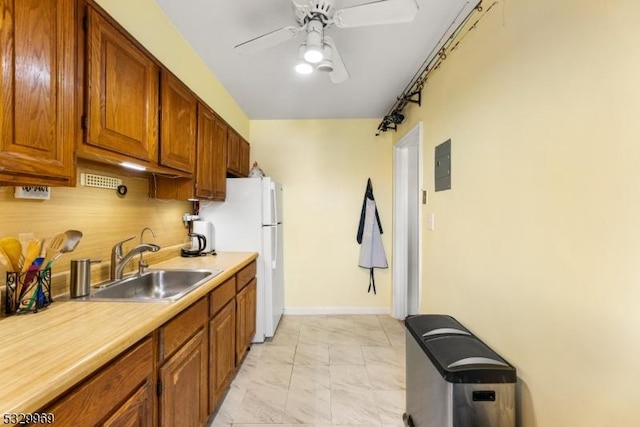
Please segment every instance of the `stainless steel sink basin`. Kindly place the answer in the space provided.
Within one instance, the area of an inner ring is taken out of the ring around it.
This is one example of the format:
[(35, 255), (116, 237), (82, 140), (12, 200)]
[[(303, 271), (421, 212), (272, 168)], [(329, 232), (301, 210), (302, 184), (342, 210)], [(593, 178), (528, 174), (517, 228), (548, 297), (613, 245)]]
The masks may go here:
[(124, 278), (120, 280), (105, 284), (92, 291), (89, 297), (83, 299), (93, 301), (124, 301), (147, 302), (171, 302), (177, 300), (221, 273), (220, 269), (208, 270), (155, 270), (149, 269), (144, 274)]

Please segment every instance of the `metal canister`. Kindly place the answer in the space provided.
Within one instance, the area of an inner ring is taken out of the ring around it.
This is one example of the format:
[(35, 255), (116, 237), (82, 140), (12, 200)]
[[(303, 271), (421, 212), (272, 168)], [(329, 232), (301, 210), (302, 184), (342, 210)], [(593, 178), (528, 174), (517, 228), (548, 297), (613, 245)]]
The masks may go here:
[(71, 260), (70, 267), (70, 298), (77, 298), (89, 295), (91, 282), (91, 264), (99, 262), (102, 260), (80, 259), (77, 260)]

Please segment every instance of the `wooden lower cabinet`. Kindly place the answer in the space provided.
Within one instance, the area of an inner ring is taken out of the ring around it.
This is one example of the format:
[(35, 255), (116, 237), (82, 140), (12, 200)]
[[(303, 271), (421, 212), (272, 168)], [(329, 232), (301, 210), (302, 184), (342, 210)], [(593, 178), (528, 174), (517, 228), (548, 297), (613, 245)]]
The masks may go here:
[(245, 287), (240, 290), (236, 296), (236, 310), (237, 314), (236, 329), (236, 359), (238, 363), (241, 361), (250, 345), (256, 330), (256, 280), (254, 277)]
[(159, 371), (159, 425), (169, 427), (192, 427), (204, 425), (208, 417), (208, 347), (207, 324), (209, 307), (207, 298), (203, 298), (184, 311), (160, 328), (160, 359), (161, 365)]
[(119, 409), (102, 424), (105, 427), (153, 427), (153, 416), (151, 415), (153, 410), (153, 388), (150, 383), (145, 383), (128, 399), (121, 405)]
[(55, 426), (88, 426), (92, 425), (107, 426), (150, 426), (154, 424), (154, 374), (155, 368), (153, 339), (147, 338), (141, 342), (99, 371), (90, 378), (44, 410), (44, 412), (55, 414)]
[(191, 339), (172, 357), (161, 367), (159, 376), (162, 386), (162, 393), (159, 398), (160, 414), (160, 425), (168, 427), (191, 427), (204, 425), (208, 417), (207, 384), (207, 368), (208, 358), (206, 332), (203, 328)]
[(224, 394), (226, 389), (230, 384), (234, 374), (236, 365), (235, 360), (235, 332), (236, 319), (235, 302), (232, 300), (217, 314), (213, 318), (210, 322), (209, 329), (209, 366), (210, 372), (209, 376), (210, 380), (209, 391), (210, 394), (209, 411), (213, 412)]

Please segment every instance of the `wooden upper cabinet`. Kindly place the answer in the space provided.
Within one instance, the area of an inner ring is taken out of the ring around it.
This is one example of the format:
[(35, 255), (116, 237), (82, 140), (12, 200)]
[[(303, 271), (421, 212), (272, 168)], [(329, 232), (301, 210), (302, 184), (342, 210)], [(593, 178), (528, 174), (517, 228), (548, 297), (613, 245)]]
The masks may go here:
[(226, 141), (227, 133), (227, 129), (226, 124), (215, 115), (212, 110), (202, 104), (198, 104), (198, 125), (196, 179), (196, 187), (195, 191), (196, 197), (205, 199), (216, 200), (224, 200), (226, 193), (226, 157), (227, 145)]
[(162, 106), (161, 131), (160, 164), (189, 173), (193, 173), (195, 168), (196, 132), (197, 102), (196, 98), (186, 86), (170, 73), (163, 69), (161, 81), (161, 102)]
[(0, 106), (0, 182), (11, 182), (17, 184), (73, 185), (75, 131), (78, 127), (74, 97), (75, 69), (75, 0), (0, 0), (3, 14), (0, 18)]
[(227, 140), (227, 171), (231, 176), (244, 177), (248, 176), (250, 169), (249, 165), (250, 147), (249, 143), (243, 138), (238, 135), (235, 131), (229, 130)]
[(214, 170), (213, 171), (213, 200), (224, 201), (226, 197), (226, 170), (227, 148), (227, 140), (228, 128), (225, 122), (216, 117), (214, 132), (213, 163)]
[(152, 59), (140, 50), (117, 29), (90, 6), (88, 10), (87, 63), (87, 127), (87, 137), (84, 143), (147, 162), (156, 162), (158, 141), (158, 107), (159, 69)]
[(195, 193), (198, 198), (212, 199), (214, 192), (213, 186), (214, 166), (213, 162), (214, 140), (214, 132), (216, 119), (212, 111), (200, 103), (198, 106), (198, 124), (197, 147), (196, 184)]
[(240, 151), (240, 137), (235, 131), (229, 130), (227, 136), (227, 167), (228, 171), (238, 175), (240, 171), (240, 157), (239, 159)]
[(245, 140), (242, 137), (239, 144), (239, 170), (240, 176), (245, 177), (249, 176), (250, 168), (250, 144)]

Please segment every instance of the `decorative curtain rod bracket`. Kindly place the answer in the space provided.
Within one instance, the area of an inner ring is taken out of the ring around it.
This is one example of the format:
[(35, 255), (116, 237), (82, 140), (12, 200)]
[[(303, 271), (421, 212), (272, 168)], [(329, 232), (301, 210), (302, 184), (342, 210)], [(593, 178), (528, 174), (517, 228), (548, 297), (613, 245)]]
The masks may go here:
[[(421, 97), (422, 91), (418, 90), (411, 93), (397, 98), (398, 101), (403, 101), (409, 103), (414, 103), (419, 105), (417, 106), (421, 106)], [(417, 99), (413, 98), (417, 96)]]

